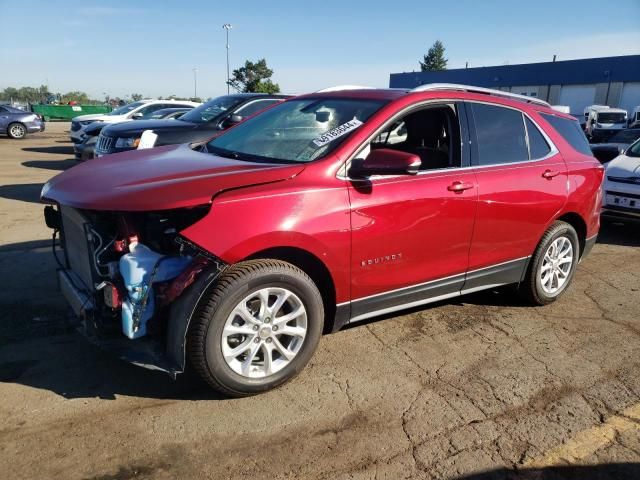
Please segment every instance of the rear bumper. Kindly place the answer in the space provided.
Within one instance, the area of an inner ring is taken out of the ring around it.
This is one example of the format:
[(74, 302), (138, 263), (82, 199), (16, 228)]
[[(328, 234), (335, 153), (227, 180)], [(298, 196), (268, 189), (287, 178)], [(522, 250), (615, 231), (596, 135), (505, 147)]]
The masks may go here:
[(580, 260), (584, 259), (591, 251), (597, 240), (597, 234), (591, 237), (586, 239), (585, 242), (585, 246), (581, 256), (580, 255)]
[(615, 218), (631, 220), (636, 220), (640, 221), (640, 212), (638, 209), (634, 209), (621, 207), (606, 206), (602, 208), (602, 215), (608, 218)]
[(43, 121), (38, 121), (34, 122), (28, 122), (25, 124), (28, 133), (33, 133), (45, 131), (45, 122)]

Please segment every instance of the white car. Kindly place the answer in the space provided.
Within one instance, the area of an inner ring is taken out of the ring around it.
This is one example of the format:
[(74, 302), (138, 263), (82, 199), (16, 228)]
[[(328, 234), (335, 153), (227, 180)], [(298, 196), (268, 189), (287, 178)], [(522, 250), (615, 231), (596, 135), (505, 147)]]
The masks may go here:
[(608, 216), (640, 219), (640, 140), (637, 140), (622, 154), (605, 164), (605, 178), (603, 184), (604, 195), (602, 213)]
[(93, 114), (81, 115), (73, 118), (70, 131), (70, 139), (75, 143), (81, 142), (84, 128), (95, 121), (99, 121), (107, 123), (116, 123), (134, 120), (151, 118), (154, 112), (161, 109), (170, 108), (179, 108), (184, 107), (189, 108), (198, 107), (200, 103), (190, 101), (176, 100), (161, 100), (147, 99), (130, 103), (114, 110), (106, 114)]

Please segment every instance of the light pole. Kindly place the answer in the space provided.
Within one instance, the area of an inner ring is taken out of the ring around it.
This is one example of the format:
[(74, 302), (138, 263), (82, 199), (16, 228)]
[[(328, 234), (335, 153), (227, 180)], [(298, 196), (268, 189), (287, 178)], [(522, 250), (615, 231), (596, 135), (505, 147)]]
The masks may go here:
[(193, 68), (194, 80), (194, 102), (197, 97), (197, 74), (198, 70), (197, 68)]
[(229, 30), (233, 28), (231, 24), (227, 23), (225, 23), (222, 28), (226, 30), (226, 55), (227, 77), (227, 92), (229, 95), (229, 87), (230, 89), (229, 82), (230, 78), (229, 67)]

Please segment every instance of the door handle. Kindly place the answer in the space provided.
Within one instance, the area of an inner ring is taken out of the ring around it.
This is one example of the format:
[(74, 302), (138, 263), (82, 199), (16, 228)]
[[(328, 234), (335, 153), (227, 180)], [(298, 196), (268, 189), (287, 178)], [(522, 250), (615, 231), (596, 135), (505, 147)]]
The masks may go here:
[(461, 193), (466, 190), (473, 188), (475, 186), (471, 183), (459, 181), (455, 181), (447, 187), (447, 190), (457, 193)]
[(559, 175), (561, 173), (558, 171), (553, 171), (549, 169), (547, 169), (542, 173), (542, 177), (547, 179), (551, 179)]

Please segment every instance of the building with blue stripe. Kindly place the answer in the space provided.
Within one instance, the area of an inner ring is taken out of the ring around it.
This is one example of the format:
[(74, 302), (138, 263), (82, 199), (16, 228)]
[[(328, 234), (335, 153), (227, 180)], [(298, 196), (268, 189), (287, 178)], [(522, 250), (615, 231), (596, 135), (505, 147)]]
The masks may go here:
[(594, 104), (623, 108), (631, 114), (636, 106), (640, 106), (640, 55), (621, 56), (525, 64), (453, 69), (444, 71), (392, 73), (390, 77), (390, 88), (412, 88), (429, 83), (457, 83), (498, 89), (540, 98), (554, 105), (568, 105), (572, 114), (581, 115), (586, 106)]

